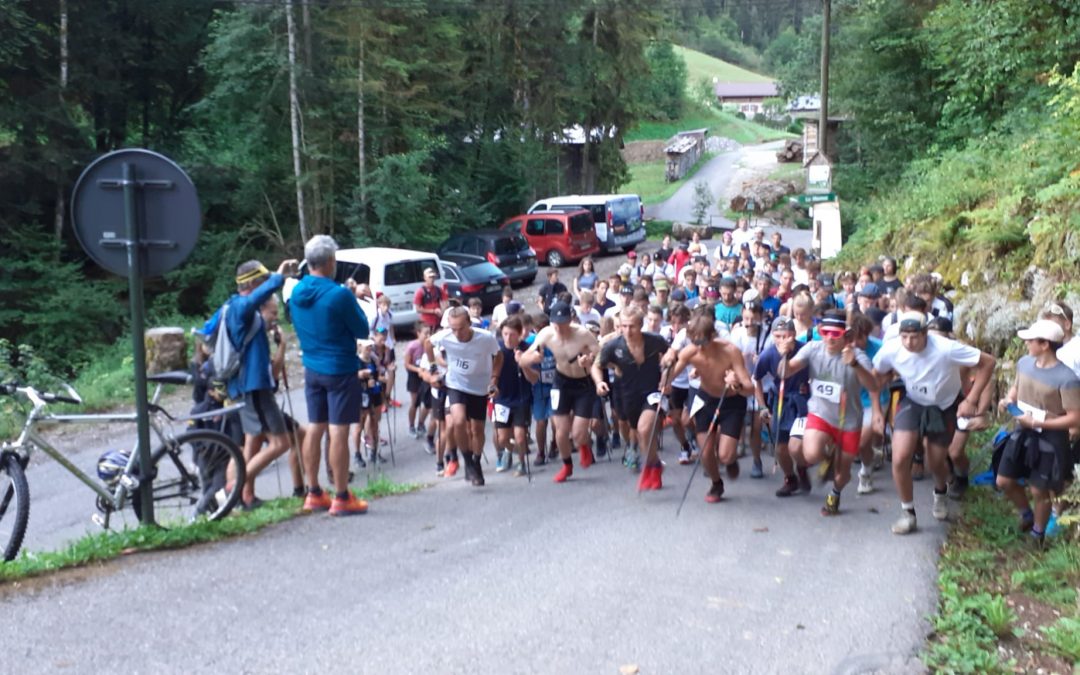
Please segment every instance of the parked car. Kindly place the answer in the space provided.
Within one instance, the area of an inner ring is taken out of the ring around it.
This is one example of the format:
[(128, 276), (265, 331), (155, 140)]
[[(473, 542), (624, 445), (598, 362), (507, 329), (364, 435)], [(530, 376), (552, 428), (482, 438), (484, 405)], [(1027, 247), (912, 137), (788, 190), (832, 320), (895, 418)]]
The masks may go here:
[(464, 304), (474, 297), (480, 298), (484, 305), (484, 311), (488, 312), (502, 301), (502, 288), (510, 283), (506, 274), (494, 264), (479, 256), (461, 257), (459, 262), (440, 260), (441, 275), (444, 292), (448, 298), (459, 298)]
[[(392, 248), (372, 247), (337, 250), (337, 265), (335, 280), (339, 283), (345, 283), (350, 277), (358, 283), (365, 283), (370, 286), (373, 296), (384, 294), (389, 295), (395, 326), (412, 327), (417, 319), (413, 304), (415, 292), (423, 283), (424, 269), (432, 268), (441, 276), (438, 256), (434, 253)], [(301, 264), (297, 278), (287, 279), (283, 291), (283, 298), (287, 304), (298, 278), (308, 274), (306, 261)], [(365, 304), (361, 303), (370, 321), (374, 316)]]
[(610, 194), (606, 195), (573, 195), (547, 198), (538, 201), (528, 210), (530, 214), (543, 211), (562, 210), (583, 208), (589, 211), (593, 220), (598, 240), (603, 251), (608, 252), (618, 249), (630, 251), (647, 238), (643, 221), (644, 217), (644, 208), (639, 196), (635, 194)]
[(462, 256), (479, 256), (496, 265), (509, 277), (511, 283), (531, 284), (537, 275), (537, 256), (524, 236), (513, 232), (495, 229), (456, 234), (447, 239), (438, 249), (438, 254), (441, 259), (460, 263), (468, 258)]
[(558, 267), (569, 262), (574, 262), (586, 256), (598, 253), (600, 249), (591, 215), (584, 208), (575, 210), (540, 212), (517, 216), (506, 221), (500, 226), (501, 230), (522, 234), (536, 253), (537, 257), (553, 267)]

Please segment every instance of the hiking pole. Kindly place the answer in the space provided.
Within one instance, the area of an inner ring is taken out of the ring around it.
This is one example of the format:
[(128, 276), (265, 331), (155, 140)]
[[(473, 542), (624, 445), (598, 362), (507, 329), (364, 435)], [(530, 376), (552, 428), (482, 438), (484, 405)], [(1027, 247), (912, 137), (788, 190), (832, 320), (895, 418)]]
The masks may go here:
[(676, 517), (678, 518), (687, 497), (690, 488), (702, 460), (704, 453), (710, 450), (714, 440), (716, 440), (716, 429), (727, 392), (727, 386), (725, 386), (709, 426), (705, 442), (705, 448), (702, 448), (695, 462), (690, 476), (676, 512)]
[(780, 382), (778, 389), (778, 397), (776, 407), (775, 418), (773, 421), (773, 429), (770, 434), (773, 445), (773, 452), (774, 464), (772, 473), (775, 474), (778, 467), (778, 445), (780, 420), (782, 416), (785, 393), (787, 359), (786, 355), (782, 355), (779, 373)]
[[(670, 371), (671, 366), (669, 366), (662, 371), (659, 384), (659, 389), (656, 393), (657, 399), (653, 423), (647, 445), (645, 446), (646, 460), (646, 469), (648, 466), (648, 459), (652, 449), (653, 442), (655, 442), (657, 437), (657, 429), (662, 427), (661, 411), (663, 410), (665, 381)], [(642, 491), (640, 487), (640, 480), (637, 494), (639, 498)]]
[(306, 484), (304, 473), (304, 460), (301, 447), (298, 440), (297, 431), (298, 423), (295, 416), (291, 396), (291, 389), (289, 383), (287, 372), (287, 366), (283, 364), (281, 376), (281, 380), (284, 387), (284, 396), (292, 423), (290, 427), (290, 438), (293, 447), (293, 451), (297, 453), (298, 465), (302, 483)]

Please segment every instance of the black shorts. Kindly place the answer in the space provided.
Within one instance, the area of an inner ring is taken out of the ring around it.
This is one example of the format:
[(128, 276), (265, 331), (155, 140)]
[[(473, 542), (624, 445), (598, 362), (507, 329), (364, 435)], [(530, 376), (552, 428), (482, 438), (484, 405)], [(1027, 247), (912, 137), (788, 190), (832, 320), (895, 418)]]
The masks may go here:
[(494, 421), (494, 425), (496, 429), (506, 429), (516, 427), (528, 428), (531, 424), (531, 403), (511, 408), (507, 422)]
[(421, 390), (424, 382), (417, 372), (409, 370), (408, 372), (406, 386), (407, 391), (411, 393), (419, 393)]
[(261, 389), (244, 393), (242, 398), (245, 404), (239, 411), (241, 426), (245, 435), (274, 434), (284, 434), (287, 430), (282, 412), (275, 398), (273, 391), (269, 389)]
[(689, 388), (682, 388), (673, 386), (671, 390), (671, 394), (669, 398), (669, 409), (673, 411), (680, 410), (684, 408), (687, 402), (689, 395)]
[(1060, 493), (1065, 484), (1067, 467), (1071, 467), (1070, 458), (1071, 453), (1067, 431), (1043, 430), (1037, 447), (1030, 447), (1026, 444), (1013, 440), (1022, 435), (1015, 433), (1007, 441), (998, 466), (998, 475), (1014, 479), (1024, 479), (1033, 487)]
[(375, 392), (365, 391), (362, 397), (362, 409), (367, 410), (381, 408), (384, 401), (384, 396), (381, 391)]
[(650, 406), (648, 402), (649, 393), (634, 392), (624, 390), (621, 399), (621, 404), (620, 417), (633, 427), (637, 427), (641, 414), (646, 410), (654, 410), (656, 405)]
[(557, 372), (552, 392), (553, 414), (557, 416), (565, 416), (572, 413), (577, 417), (593, 419), (596, 397), (596, 390), (592, 379), (588, 377), (578, 378), (569, 378)]
[(431, 405), (427, 406), (432, 409), (432, 414), (436, 420), (441, 420), (445, 418), (448, 412), (448, 406), (446, 406), (446, 388), (444, 386), (437, 389), (429, 388), (429, 393), (428, 397)]
[(475, 395), (453, 389), (448, 389), (448, 408), (457, 405), (464, 405), (467, 418), (474, 421), (485, 421), (488, 407), (488, 400), (487, 396)]
[[(743, 396), (730, 394), (725, 397), (719, 414), (718, 427), (720, 434), (738, 439), (743, 431), (747, 405), (747, 399)], [(720, 399), (709, 394), (703, 390), (697, 389), (693, 407), (699, 407), (693, 416), (697, 433), (707, 433), (717, 409)], [(698, 401), (702, 401), (704, 405), (698, 406)]]
[[(897, 406), (893, 423), (894, 431), (912, 431), (919, 432), (924, 412), (929, 406), (923, 406), (913, 402), (909, 397), (903, 396)], [(951, 442), (956, 426), (956, 413), (958, 405), (959, 399), (946, 409), (940, 410), (945, 426), (945, 431), (937, 433), (923, 433), (922, 436), (932, 443), (939, 445), (948, 446)]]

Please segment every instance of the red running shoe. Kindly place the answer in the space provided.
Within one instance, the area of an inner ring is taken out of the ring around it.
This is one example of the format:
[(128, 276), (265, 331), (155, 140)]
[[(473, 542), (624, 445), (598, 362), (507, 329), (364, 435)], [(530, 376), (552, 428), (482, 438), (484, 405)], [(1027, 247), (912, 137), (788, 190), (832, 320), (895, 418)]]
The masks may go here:
[(640, 477), (638, 488), (639, 492), (646, 490), (658, 490), (662, 488), (662, 482), (663, 464), (657, 464), (644, 467)]
[(582, 445), (579, 449), (581, 467), (584, 469), (590, 467), (594, 462), (593, 454), (589, 445)]
[(398, 408), (402, 407), (402, 403), (399, 401), (395, 399), (391, 399), (390, 404), (393, 407)]
[(459, 462), (456, 459), (448, 461), (445, 468), (444, 477), (453, 477), (456, 473), (459, 467)]
[(327, 510), (331, 508), (331, 497), (324, 491), (317, 495), (309, 492), (306, 497), (301, 510), (305, 512), (322, 511)]
[(566, 481), (571, 476), (573, 472), (572, 464), (563, 463), (563, 465), (554, 477), (553, 481), (557, 483), (561, 483)]

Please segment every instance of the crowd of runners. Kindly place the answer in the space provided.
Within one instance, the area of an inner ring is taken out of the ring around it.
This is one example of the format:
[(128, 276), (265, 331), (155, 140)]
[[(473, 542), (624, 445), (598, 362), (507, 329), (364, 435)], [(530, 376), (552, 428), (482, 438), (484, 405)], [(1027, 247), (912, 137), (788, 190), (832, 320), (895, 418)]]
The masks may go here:
[[(1080, 341), (1072, 335), (1072, 309), (1053, 302), (1020, 334), (1029, 354), (1018, 361), (1009, 391), (994, 401), (994, 357), (954, 338), (951, 306), (936, 275), (918, 272), (900, 280), (895, 260), (885, 257), (856, 271), (826, 273), (812, 256), (742, 222), (718, 242), (664, 240), (655, 255), (630, 253), (614, 275), (603, 279), (585, 258), (568, 288), (553, 268), (535, 300), (540, 310), (529, 313), (509, 288), (488, 322), (478, 306), (464, 306), (445, 297), (432, 270), (415, 296), (417, 328), (405, 351), (408, 433), (435, 457), (438, 476), (453, 477), (461, 468), (474, 487), (486, 484), (482, 465), (489, 419), (494, 425), (495, 470), (526, 477), (534, 466), (559, 462), (553, 481), (562, 484), (610, 453), (618, 453), (642, 491), (662, 489), (665, 470), (658, 439), (674, 436), (678, 464), (700, 463), (709, 482), (704, 500), (719, 503), (748, 454), (751, 479), (776, 480), (778, 499), (812, 492), (814, 477), (826, 484), (821, 515), (840, 514), (842, 497), (858, 464), (856, 491), (874, 492), (874, 472), (888, 462), (901, 504), (891, 532), (905, 535), (917, 529), (913, 482), (928, 476), (933, 480), (932, 517), (947, 520), (950, 500), (961, 500), (970, 481), (966, 445), (971, 432), (987, 428), (992, 405), (1012, 414), (1016, 423), (994, 456), (995, 483), (1017, 507), (1019, 528), (1041, 545), (1054, 509), (1054, 498), (1070, 479), (1076, 456), (1069, 433), (1080, 428)], [(254, 475), (291, 446), (304, 461), (293, 461), (295, 491), (308, 511), (329, 510), (333, 516), (364, 512), (368, 506), (349, 492), (350, 463), (380, 461), (380, 415), (390, 406), (397, 359), (389, 301), (382, 301), (372, 327), (355, 301), (371, 291), (334, 282), (336, 244), (327, 236), (315, 236), (304, 249), (309, 271), (293, 290), (289, 307), (303, 357), (308, 426), (297, 425), (275, 402), (283, 352), (271, 353), (277, 310), (274, 294), (282, 285), (287, 264), (274, 275), (257, 262), (241, 264), (227, 322), (228, 335), (243, 354), (244, 367), (228, 384), (229, 396), (247, 401), (241, 420), (249, 466), (243, 504), (254, 508)], [(334, 495), (323, 492), (319, 480), (325, 436), (327, 473)]]

